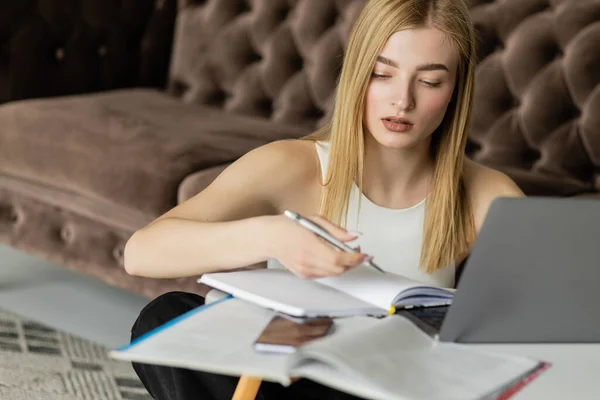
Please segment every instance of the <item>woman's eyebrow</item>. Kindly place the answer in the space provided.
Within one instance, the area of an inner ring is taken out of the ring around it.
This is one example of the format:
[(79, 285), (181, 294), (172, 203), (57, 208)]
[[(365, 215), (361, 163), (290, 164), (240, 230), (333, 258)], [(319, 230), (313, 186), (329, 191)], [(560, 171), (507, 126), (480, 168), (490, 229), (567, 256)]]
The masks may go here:
[[(420, 65), (415, 69), (418, 71), (425, 71), (444, 70), (449, 72), (449, 68), (445, 64), (437, 63), (428, 63)], [(376, 61), (387, 65), (395, 68), (399, 68), (398, 63), (384, 56), (378, 55)]]
[(417, 68), (418, 71), (424, 71), (443, 70), (450, 72), (449, 71), (448, 67), (446, 65), (439, 63), (430, 63), (426, 64), (420, 65)]
[(397, 63), (394, 61), (386, 57), (379, 55), (378, 55), (376, 59), (376, 61), (387, 65), (395, 68), (399, 68)]

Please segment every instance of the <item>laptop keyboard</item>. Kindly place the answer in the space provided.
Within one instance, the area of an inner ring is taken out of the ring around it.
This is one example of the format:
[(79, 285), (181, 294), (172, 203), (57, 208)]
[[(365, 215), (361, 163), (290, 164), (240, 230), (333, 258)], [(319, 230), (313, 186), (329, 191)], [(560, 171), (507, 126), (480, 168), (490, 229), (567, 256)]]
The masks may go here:
[(438, 307), (422, 307), (410, 309), (409, 312), (415, 317), (420, 319), (421, 321), (430, 326), (438, 331), (440, 330), (449, 306), (440, 306)]

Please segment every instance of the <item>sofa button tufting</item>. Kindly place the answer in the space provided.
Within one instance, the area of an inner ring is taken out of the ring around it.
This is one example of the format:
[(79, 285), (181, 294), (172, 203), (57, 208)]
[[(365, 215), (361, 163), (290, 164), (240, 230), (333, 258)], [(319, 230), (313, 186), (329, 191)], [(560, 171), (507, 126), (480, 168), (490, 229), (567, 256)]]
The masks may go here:
[(107, 50), (106, 46), (100, 46), (97, 51), (97, 52), (100, 57), (104, 57), (106, 55), (107, 51)]
[(554, 56), (554, 60), (563, 58), (564, 54), (560, 48), (556, 50)]
[(157, 10), (162, 10), (165, 4), (165, 0), (156, 0), (155, 5), (155, 9)]
[(72, 241), (74, 235), (72, 230), (70, 227), (66, 226), (64, 226), (60, 231), (60, 236), (63, 241), (68, 243)]
[(124, 251), (123, 247), (119, 246), (114, 248), (112, 253), (115, 260), (122, 266), (124, 265)]
[(13, 224), (18, 222), (19, 220), (19, 216), (15, 209), (13, 209), (15, 208), (11, 209), (8, 215), (8, 220)]
[(56, 60), (61, 61), (64, 59), (65, 55), (65, 50), (62, 48), (57, 48), (55, 52), (55, 56)]
[(16, 211), (13, 207), (9, 206), (4, 206), (0, 205), (0, 219), (3, 220), (7, 221), (12, 224), (18, 223), (19, 217)]

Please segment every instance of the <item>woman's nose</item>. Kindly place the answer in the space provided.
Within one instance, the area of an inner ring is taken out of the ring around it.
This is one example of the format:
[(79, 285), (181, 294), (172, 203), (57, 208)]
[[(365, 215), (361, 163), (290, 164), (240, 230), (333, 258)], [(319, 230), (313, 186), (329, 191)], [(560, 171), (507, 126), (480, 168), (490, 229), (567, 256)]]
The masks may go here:
[(409, 85), (406, 85), (395, 92), (395, 96), (391, 103), (393, 107), (399, 111), (409, 111), (415, 107), (415, 100), (411, 89)]

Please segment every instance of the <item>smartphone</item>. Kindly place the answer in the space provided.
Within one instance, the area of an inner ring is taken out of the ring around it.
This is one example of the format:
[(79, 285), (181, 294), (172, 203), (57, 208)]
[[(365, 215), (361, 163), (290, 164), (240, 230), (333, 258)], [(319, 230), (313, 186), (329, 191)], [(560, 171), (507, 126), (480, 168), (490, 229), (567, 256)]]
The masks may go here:
[(255, 341), (253, 346), (256, 351), (270, 353), (287, 354), (295, 352), (297, 348), (313, 340), (326, 336), (332, 331), (333, 319), (325, 317), (314, 318), (303, 321), (289, 319), (281, 316), (275, 316), (270, 321)]

